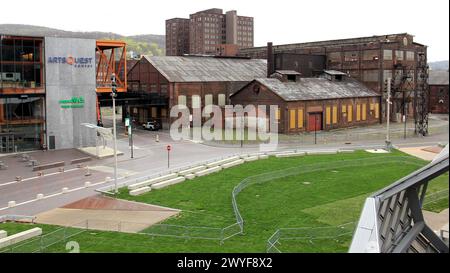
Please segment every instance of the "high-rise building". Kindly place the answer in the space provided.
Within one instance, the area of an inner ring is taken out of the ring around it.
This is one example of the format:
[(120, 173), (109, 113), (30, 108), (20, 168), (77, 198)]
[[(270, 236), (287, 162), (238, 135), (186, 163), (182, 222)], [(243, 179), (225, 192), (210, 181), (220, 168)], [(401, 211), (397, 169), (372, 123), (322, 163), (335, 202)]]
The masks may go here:
[(182, 18), (175, 18), (166, 20), (166, 56), (177, 56), (189, 53), (189, 24), (190, 20)]
[[(177, 18), (170, 19), (166, 21), (166, 55), (170, 56), (188, 54), (229, 55), (235, 55), (236, 50), (228, 50), (235, 48), (244, 48), (253, 47), (254, 43), (254, 23), (252, 17), (238, 16), (235, 10), (229, 11), (224, 14), (222, 9), (208, 9), (190, 15), (189, 19)], [(227, 47), (227, 50), (222, 50)]]

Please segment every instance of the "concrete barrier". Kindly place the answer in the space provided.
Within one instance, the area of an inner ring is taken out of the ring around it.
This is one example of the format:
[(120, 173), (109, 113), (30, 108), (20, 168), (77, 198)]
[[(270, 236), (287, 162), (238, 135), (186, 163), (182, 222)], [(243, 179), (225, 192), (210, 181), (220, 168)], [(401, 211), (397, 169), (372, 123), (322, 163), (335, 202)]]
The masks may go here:
[(64, 194), (68, 193), (69, 189), (70, 188), (64, 187), (62, 189), (62, 193)]
[(310, 155), (324, 155), (337, 154), (337, 150), (324, 150), (322, 151), (308, 151), (307, 154)]
[(227, 163), (226, 163), (220, 166), (224, 169), (230, 168), (244, 163), (245, 161), (242, 159), (240, 159), (235, 161)]
[(217, 161), (206, 164), (206, 165), (208, 168), (212, 168), (218, 166), (240, 159), (239, 156), (234, 156), (232, 157)]
[(183, 177), (179, 177), (175, 178), (160, 182), (151, 185), (152, 190), (153, 189), (159, 189), (172, 185), (180, 183), (185, 181), (186, 179)]
[(32, 171), (40, 171), (44, 170), (49, 169), (60, 167), (64, 167), (65, 166), (65, 162), (63, 161), (59, 161), (61, 162), (56, 162), (45, 164), (40, 165), (36, 166), (33, 167)]
[(247, 162), (255, 161), (259, 159), (259, 156), (251, 156), (246, 158), (245, 157), (244, 161)]
[(269, 155), (263, 154), (261, 155), (259, 155), (259, 159), (263, 160), (264, 159), (268, 159), (269, 157)]
[(244, 159), (250, 156), (248, 154), (244, 154), (239, 156), (241, 159)]
[(0, 230), (0, 239), (6, 238), (7, 236), (7, 232), (3, 230)]
[(307, 154), (304, 152), (297, 152), (293, 153), (288, 153), (280, 154), (276, 154), (277, 159), (278, 158), (293, 157), (304, 156)]
[(199, 166), (188, 169), (178, 172), (178, 175), (185, 176), (189, 174), (192, 174), (199, 171), (205, 170), (207, 167), (204, 165), (200, 165), (202, 166)]
[(145, 186), (131, 191), (128, 193), (132, 196), (136, 196), (141, 195), (147, 192), (150, 192), (151, 191), (151, 187), (147, 186)]
[(38, 200), (44, 199), (44, 194), (37, 194), (36, 197), (37, 201)]
[(217, 172), (221, 170), (222, 168), (221, 166), (217, 166), (215, 167), (209, 168), (205, 170), (197, 172), (194, 174), (198, 177), (203, 176)]
[(186, 179), (191, 180), (195, 178), (197, 176), (194, 174), (188, 174), (184, 176)]
[(175, 178), (178, 176), (176, 173), (172, 173), (170, 174), (154, 178), (141, 182), (133, 184), (128, 186), (128, 189), (131, 190), (137, 189), (145, 186), (149, 186), (156, 183), (167, 180)]
[(91, 182), (85, 182), (84, 186), (87, 188), (89, 188), (91, 186)]
[(76, 164), (77, 164), (90, 161), (93, 159), (90, 157), (82, 157), (84, 158), (79, 158), (71, 160), (70, 163), (71, 165)]
[(32, 229), (31, 229), (9, 236), (5, 238), (0, 239), (0, 249), (6, 247), (10, 246), (34, 237), (40, 236), (42, 233), (42, 229), (37, 227)]
[(356, 151), (354, 150), (339, 150), (338, 153), (353, 153)]
[(11, 208), (16, 206), (16, 202), (14, 201), (9, 201), (8, 203), (8, 207)]

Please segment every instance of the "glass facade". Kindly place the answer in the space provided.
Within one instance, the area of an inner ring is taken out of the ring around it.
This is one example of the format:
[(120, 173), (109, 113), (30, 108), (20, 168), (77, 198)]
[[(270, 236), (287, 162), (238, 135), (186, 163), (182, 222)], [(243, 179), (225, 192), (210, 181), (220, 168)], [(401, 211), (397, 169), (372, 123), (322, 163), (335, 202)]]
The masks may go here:
[(43, 38), (10, 36), (0, 35), (0, 46), (0, 153), (6, 153), (40, 149), (44, 141), (45, 107), (45, 93), (43, 75)]

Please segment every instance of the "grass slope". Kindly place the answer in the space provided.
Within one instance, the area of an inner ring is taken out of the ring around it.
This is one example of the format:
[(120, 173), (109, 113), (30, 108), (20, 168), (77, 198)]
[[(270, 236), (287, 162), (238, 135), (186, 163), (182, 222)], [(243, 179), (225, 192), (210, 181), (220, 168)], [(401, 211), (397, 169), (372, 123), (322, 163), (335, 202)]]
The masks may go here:
[[(415, 164), (383, 164), (367, 166), (339, 168), (339, 163), (344, 160), (365, 158), (370, 161), (378, 157), (407, 155), (397, 151), (390, 154), (373, 154), (360, 151), (351, 154), (324, 155), (289, 158), (274, 158), (248, 163), (207, 176), (135, 197), (129, 196), (127, 190), (120, 191), (120, 198), (181, 209), (181, 214), (165, 221), (165, 224), (214, 227), (221, 228), (236, 222), (231, 203), (231, 192), (236, 185), (249, 176), (317, 163), (325, 162), (335, 168), (275, 179), (263, 184), (252, 185), (241, 192), (238, 196), (239, 209), (245, 222), (244, 228), (245, 234), (226, 240), (222, 246), (218, 241), (196, 240), (188, 240), (160, 237), (152, 237), (147, 235), (110, 232), (97, 232), (87, 231), (73, 238), (80, 244), (81, 252), (264, 252), (266, 248), (266, 241), (278, 228), (334, 226), (358, 220), (364, 200), (370, 193), (374, 192), (413, 171), (427, 162), (409, 156), (406, 161)], [(291, 241), (282, 242), (282, 251), (303, 252), (346, 252), (352, 236), (345, 236), (336, 240), (327, 240), (308, 242)], [(49, 247), (48, 252), (65, 252), (64, 246), (59, 244)], [(434, 192), (449, 186), (442, 182), (437, 186), (430, 187)], [(15, 229), (16, 224), (0, 225), (0, 229)]]

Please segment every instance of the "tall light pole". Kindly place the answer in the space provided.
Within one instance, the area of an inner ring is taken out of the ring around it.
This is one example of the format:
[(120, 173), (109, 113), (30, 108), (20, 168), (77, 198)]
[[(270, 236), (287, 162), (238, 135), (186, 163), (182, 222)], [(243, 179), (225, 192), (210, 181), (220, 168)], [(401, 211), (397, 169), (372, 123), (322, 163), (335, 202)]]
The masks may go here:
[(386, 141), (386, 146), (387, 150), (389, 150), (391, 149), (390, 132), (390, 105), (393, 103), (390, 101), (391, 97), (391, 78), (387, 78), (387, 101), (386, 99), (387, 105), (387, 124)]
[(115, 98), (117, 94), (117, 88), (116, 77), (114, 73), (113, 72), (111, 76), (111, 80), (112, 94), (111, 92), (113, 107), (113, 136), (114, 156), (114, 176), (115, 194), (119, 193), (118, 192), (117, 177), (117, 148), (116, 127), (116, 111)]

